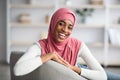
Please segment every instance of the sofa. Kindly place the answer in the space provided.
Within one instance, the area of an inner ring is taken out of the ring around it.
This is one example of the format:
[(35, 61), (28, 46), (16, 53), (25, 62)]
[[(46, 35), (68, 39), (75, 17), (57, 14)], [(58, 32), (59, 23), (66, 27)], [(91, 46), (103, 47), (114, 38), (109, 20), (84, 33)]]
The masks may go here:
[(51, 60), (45, 63), (41, 66), (37, 68), (37, 69), (30, 73), (23, 76), (15, 76), (13, 70), (14, 66), (17, 61), (24, 53), (25, 52), (19, 52), (15, 51), (11, 53), (10, 60), (10, 68), (11, 80), (86, 80), (85, 78), (79, 75), (70, 69), (56, 62)]

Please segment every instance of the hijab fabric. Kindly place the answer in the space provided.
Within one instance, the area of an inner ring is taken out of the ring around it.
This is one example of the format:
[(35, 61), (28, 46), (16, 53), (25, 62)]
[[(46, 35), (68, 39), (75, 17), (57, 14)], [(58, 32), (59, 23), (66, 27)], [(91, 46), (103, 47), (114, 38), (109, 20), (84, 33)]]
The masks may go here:
[(56, 25), (58, 21), (67, 19), (72, 21), (73, 25), (74, 28), (76, 21), (76, 19), (74, 13), (70, 10), (65, 8), (61, 8), (57, 10), (53, 15), (51, 19), (50, 25), (48, 31), (48, 35), (47, 39), (39, 40), (39, 44), (41, 45), (42, 55), (52, 52), (54, 52), (54, 51), (58, 53), (64, 60), (68, 61), (71, 65), (75, 65), (78, 52), (80, 48), (81, 42), (76, 39), (69, 37), (64, 41), (60, 43), (55, 42), (53, 38), (54, 38), (53, 33)]

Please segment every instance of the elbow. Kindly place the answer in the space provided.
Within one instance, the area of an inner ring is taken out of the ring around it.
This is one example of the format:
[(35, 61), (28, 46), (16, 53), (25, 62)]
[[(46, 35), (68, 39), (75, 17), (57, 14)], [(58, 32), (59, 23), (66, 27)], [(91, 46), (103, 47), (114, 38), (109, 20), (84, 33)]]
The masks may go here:
[(13, 72), (15, 76), (21, 76), (22, 74), (20, 70), (18, 68), (14, 67)]
[(18, 71), (14, 71), (14, 75), (16, 76), (20, 76), (21, 75)]
[(22, 72), (24, 71), (23, 68), (19, 67), (20, 66), (15, 65), (13, 69), (13, 74), (16, 76), (21, 76), (26, 75)]
[(103, 74), (101, 78), (103, 78), (100, 80), (107, 80), (107, 75), (105, 71), (103, 71), (102, 74)]
[(104, 74), (104, 80), (107, 80), (107, 75), (105, 71)]
[(104, 74), (101, 80), (107, 80), (107, 76), (105, 75)]
[(101, 71), (99, 71), (97, 75), (97, 77), (96, 75), (94, 79), (97, 80), (107, 80), (107, 75), (105, 71), (103, 70)]

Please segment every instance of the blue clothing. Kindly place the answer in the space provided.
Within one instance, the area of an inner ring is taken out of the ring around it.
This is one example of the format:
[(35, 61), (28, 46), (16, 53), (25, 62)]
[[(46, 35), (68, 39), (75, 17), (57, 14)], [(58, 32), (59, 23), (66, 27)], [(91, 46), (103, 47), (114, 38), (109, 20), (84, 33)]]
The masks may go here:
[(120, 80), (120, 74), (118, 74), (108, 71), (106, 71), (107, 76), (107, 80)]

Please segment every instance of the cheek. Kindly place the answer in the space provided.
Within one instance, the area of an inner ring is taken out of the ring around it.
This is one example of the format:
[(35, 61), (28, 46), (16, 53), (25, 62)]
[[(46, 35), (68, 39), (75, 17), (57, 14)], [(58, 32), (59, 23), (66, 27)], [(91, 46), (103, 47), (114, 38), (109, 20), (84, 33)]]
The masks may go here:
[(62, 27), (58, 25), (57, 27), (56, 25), (55, 32), (60, 31), (61, 31)]
[(67, 32), (69, 33), (69, 35), (73, 32), (71, 31)]
[(58, 30), (55, 28), (53, 32), (53, 37), (56, 37)]

